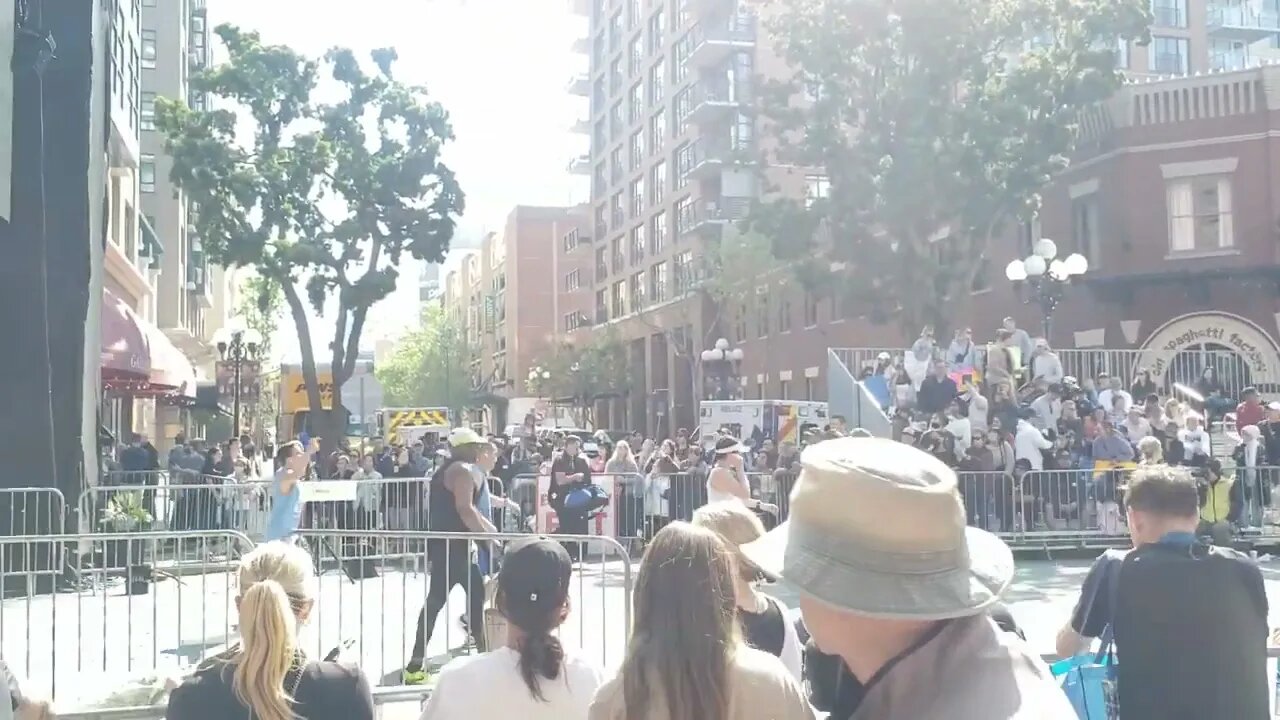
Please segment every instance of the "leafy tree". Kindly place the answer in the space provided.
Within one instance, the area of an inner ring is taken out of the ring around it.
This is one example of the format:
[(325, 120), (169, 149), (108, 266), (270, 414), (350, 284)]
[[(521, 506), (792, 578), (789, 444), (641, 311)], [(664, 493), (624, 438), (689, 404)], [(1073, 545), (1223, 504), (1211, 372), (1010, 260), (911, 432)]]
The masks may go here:
[(567, 404), (588, 424), (594, 425), (593, 410), (597, 401), (608, 397), (625, 395), (635, 385), (630, 376), (626, 348), (613, 327), (592, 335), (586, 344), (577, 346), (565, 342), (533, 365), (544, 370), (549, 377), (545, 379), (534, 377), (527, 378), (528, 392), (547, 398), (558, 404)]
[[(1119, 40), (1145, 41), (1149, 21), (1145, 0), (775, 0), (768, 23), (795, 75), (767, 90), (772, 99), (763, 103), (778, 149), (770, 159), (775, 166), (825, 168), (830, 187), (805, 199), (773, 199), (754, 213), (754, 226), (772, 238), (776, 254), (795, 264), (805, 286), (841, 294), (879, 321), (896, 320), (912, 335), (926, 322), (944, 328), (966, 305), (974, 279), (987, 265), (993, 241), (1014, 222), (1035, 216), (1042, 191), (1069, 161), (1082, 111), (1110, 96), (1122, 80), (1115, 68)], [(793, 101), (802, 86), (811, 102)]]
[[(279, 325), (279, 319), (283, 304), (283, 294), (278, 283), (262, 276), (254, 274), (243, 278), (239, 284), (239, 301), (233, 314), (242, 320), (247, 328), (257, 331), (261, 338), (258, 357), (262, 360), (260, 378), (270, 372), (270, 363), (274, 361), (273, 341)], [(278, 392), (264, 391), (259, 386), (259, 393), (250, 399), (250, 420), (253, 427), (259, 432), (268, 427), (274, 426), (279, 410), (279, 396)]]
[[(185, 191), (194, 211), (196, 229), (211, 260), (227, 266), (248, 266), (280, 287), (300, 340), (304, 378), (311, 408), (322, 408), (307, 302), (320, 314), (328, 298), (336, 295), (330, 350), (334, 399), (354, 372), (361, 336), (370, 308), (393, 291), (404, 254), (439, 263), (447, 249), (464, 199), (457, 182), (438, 156), (453, 132), (443, 107), (427, 98), (425, 90), (393, 79), (394, 49), (380, 49), (370, 53), (377, 72), (366, 73), (350, 49), (331, 49), (321, 61), (306, 58), (288, 47), (262, 44), (259, 34), (223, 24), (215, 30), (228, 50), (228, 62), (194, 75), (191, 91), (213, 96), (212, 111), (190, 109), (183, 99), (157, 99), (156, 124), (166, 137), (166, 150), (173, 158), (172, 179)], [(330, 443), (345, 432), (345, 414), (337, 407), (319, 415), (320, 435)], [(333, 103), (312, 98), (323, 73), (339, 91)], [(237, 122), (248, 120), (252, 129), (246, 138), (237, 135)]]
[(422, 406), (448, 406), (456, 419), (460, 418), (462, 407), (470, 401), (472, 393), (469, 360), (473, 355), (468, 348), (463, 331), (456, 319), (447, 315), (439, 305), (433, 303), (424, 310), (421, 325), (401, 338), (389, 360), (379, 365), (375, 371), (389, 406), (411, 407)]

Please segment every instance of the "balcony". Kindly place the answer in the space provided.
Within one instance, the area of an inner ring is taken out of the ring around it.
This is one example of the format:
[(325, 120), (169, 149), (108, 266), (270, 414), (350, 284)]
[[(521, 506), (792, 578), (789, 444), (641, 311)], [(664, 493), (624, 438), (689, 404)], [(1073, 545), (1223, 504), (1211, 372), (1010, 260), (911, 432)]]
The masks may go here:
[(587, 74), (577, 74), (572, 77), (567, 84), (567, 91), (571, 94), (587, 98), (590, 94), (590, 82)]
[(751, 50), (755, 46), (757, 37), (755, 19), (750, 16), (735, 16), (726, 21), (707, 20), (707, 24), (700, 25), (701, 34), (688, 60), (690, 67), (697, 69), (706, 69), (720, 66), (730, 59), (735, 52)]
[(592, 0), (569, 0), (569, 8), (573, 14), (585, 17), (590, 17)]
[(587, 37), (581, 37), (574, 39), (571, 45), (571, 50), (575, 53), (583, 55), (590, 55), (591, 49), (591, 40)]
[(740, 110), (746, 107), (751, 101), (751, 86), (749, 82), (701, 81), (695, 87), (691, 120), (695, 124), (702, 127), (723, 123), (734, 118)]
[(584, 175), (589, 175), (591, 171), (590, 154), (584, 154), (575, 158), (568, 163), (567, 169), (571, 174)]
[(690, 206), (688, 210), (677, 217), (677, 229), (682, 234), (718, 234), (724, 226), (745, 219), (750, 211), (751, 198), (742, 198), (730, 197), (724, 198), (702, 200)]
[(597, 307), (595, 310), (595, 325), (603, 325), (609, 322), (609, 317), (608, 308), (604, 307)]
[(693, 164), (689, 171), (690, 176), (697, 179), (705, 179), (719, 176), (722, 171), (728, 167), (754, 163), (754, 145), (750, 143), (735, 143), (726, 139), (702, 137), (695, 151)]
[(1215, 54), (1210, 57), (1210, 70), (1220, 72), (1227, 72), (1243, 70), (1258, 64), (1257, 61), (1249, 57), (1246, 51), (1223, 53)]
[(1208, 7), (1206, 29), (1209, 37), (1215, 39), (1228, 39), (1251, 43), (1259, 41), (1280, 33), (1280, 13), (1261, 10), (1253, 7), (1241, 5), (1224, 5), (1212, 4)]

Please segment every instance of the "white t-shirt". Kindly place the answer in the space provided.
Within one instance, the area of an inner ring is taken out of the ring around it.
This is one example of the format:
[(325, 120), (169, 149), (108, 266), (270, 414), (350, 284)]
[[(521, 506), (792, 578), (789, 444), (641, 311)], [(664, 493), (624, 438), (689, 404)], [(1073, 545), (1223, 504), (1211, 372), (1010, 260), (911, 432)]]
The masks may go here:
[(605, 682), (602, 670), (591, 663), (567, 651), (561, 675), (554, 680), (539, 677), (539, 688), (546, 701), (540, 701), (532, 696), (520, 673), (518, 652), (504, 646), (488, 653), (455, 659), (441, 670), (434, 689), (424, 708), (421, 720), (467, 720), (482, 718), (514, 718), (520, 720), (586, 720), (589, 707), (597, 690)]

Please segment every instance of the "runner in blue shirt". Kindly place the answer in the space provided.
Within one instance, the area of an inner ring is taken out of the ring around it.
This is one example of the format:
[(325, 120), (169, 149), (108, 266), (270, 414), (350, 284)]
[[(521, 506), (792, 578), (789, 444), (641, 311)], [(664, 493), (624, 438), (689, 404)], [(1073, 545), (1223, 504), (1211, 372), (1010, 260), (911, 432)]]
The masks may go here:
[(298, 483), (305, 479), (309, 459), (300, 442), (295, 441), (281, 445), (276, 454), (276, 470), (270, 490), (271, 502), (265, 537), (266, 541), (281, 540), (287, 542), (293, 542), (298, 529), (303, 507), (300, 490)]

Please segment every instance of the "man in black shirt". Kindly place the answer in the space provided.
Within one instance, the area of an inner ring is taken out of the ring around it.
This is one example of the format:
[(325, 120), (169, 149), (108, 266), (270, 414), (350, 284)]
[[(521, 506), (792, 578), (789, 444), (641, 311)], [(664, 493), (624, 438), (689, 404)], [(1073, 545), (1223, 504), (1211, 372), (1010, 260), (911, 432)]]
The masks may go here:
[[(1091, 638), (1113, 635), (1118, 658), (1119, 709), (1122, 717), (1179, 719), (1216, 718), (1263, 720), (1268, 714), (1266, 659), (1268, 605), (1261, 573), (1254, 561), (1238, 551), (1203, 544), (1194, 536), (1199, 519), (1199, 497), (1195, 479), (1185, 469), (1159, 465), (1142, 467), (1132, 475), (1125, 496), (1134, 549), (1124, 552), (1109, 550), (1096, 561), (1087, 576), (1070, 622), (1058, 633), (1057, 651), (1064, 658), (1083, 651)], [(1192, 663), (1178, 658), (1196, 658)]]
[(946, 362), (938, 361), (934, 363), (933, 374), (923, 380), (917, 395), (917, 409), (921, 412), (931, 415), (943, 412), (957, 398), (958, 392), (956, 383), (948, 376)]
[[(563, 452), (552, 462), (551, 473), (551, 485), (548, 500), (559, 521), (559, 534), (587, 534), (588, 525), (586, 511), (566, 508), (566, 498), (571, 491), (591, 485), (591, 472), (587, 459), (581, 456), (581, 441), (577, 436), (569, 435), (565, 438)], [(571, 546), (568, 551), (577, 559), (577, 548)]]

